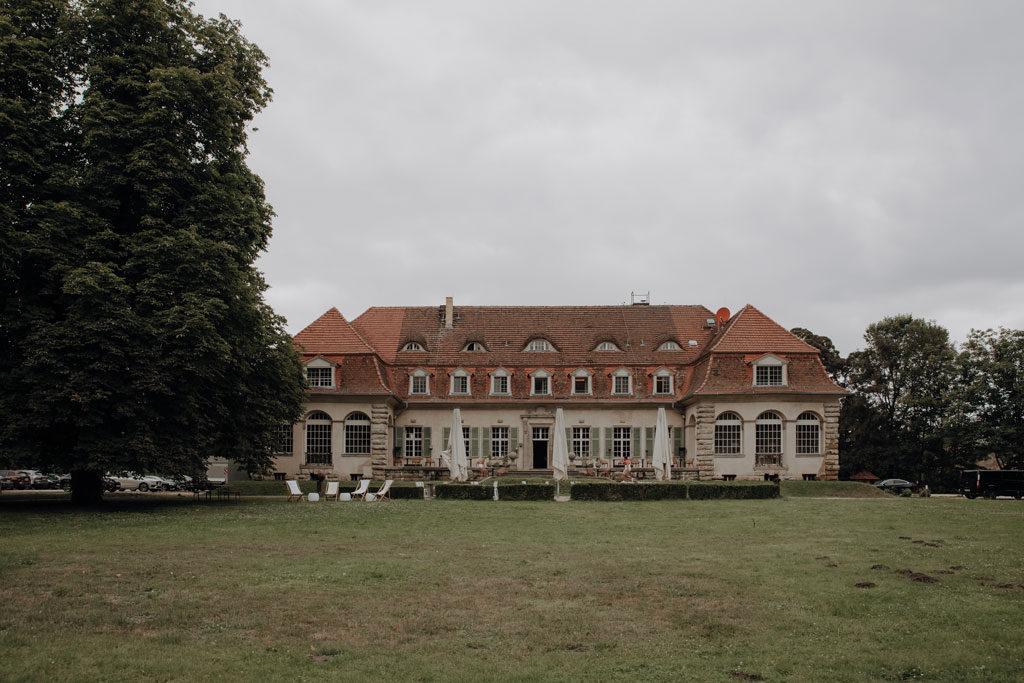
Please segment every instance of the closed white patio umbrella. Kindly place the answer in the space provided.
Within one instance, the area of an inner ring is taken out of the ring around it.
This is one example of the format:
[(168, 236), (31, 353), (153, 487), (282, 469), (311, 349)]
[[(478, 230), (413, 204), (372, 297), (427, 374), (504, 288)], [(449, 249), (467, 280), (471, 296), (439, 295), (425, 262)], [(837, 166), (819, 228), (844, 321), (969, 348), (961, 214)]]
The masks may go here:
[(664, 407), (659, 407), (657, 417), (655, 434), (653, 446), (653, 466), (657, 480), (671, 480), (671, 459), (666, 412)]
[(447, 458), (451, 481), (466, 481), (468, 477), (468, 465), (460, 409), (456, 408), (453, 411), (452, 424), (446, 451), (442, 454)]
[(556, 481), (566, 480), (568, 477), (568, 449), (565, 431), (565, 423), (563, 409), (557, 407), (554, 428), (554, 441), (552, 461), (553, 476)]

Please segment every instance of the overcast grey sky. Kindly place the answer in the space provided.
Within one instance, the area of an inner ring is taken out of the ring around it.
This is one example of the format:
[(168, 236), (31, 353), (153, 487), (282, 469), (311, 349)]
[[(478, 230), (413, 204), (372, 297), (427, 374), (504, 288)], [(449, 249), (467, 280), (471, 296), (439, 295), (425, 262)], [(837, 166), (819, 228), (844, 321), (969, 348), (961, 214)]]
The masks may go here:
[(268, 53), (274, 100), (255, 122), (250, 161), (278, 215), (269, 251), (259, 262), (271, 287), (267, 299), (295, 333), (333, 305), (351, 320), (373, 305), (439, 305), (451, 294), (457, 305), (620, 304), (634, 291), (651, 293), (651, 303), (698, 304), (735, 311), (749, 302), (788, 328), (802, 326), (831, 337), (844, 355), (860, 347), (865, 326), (890, 314), (909, 313), (942, 323), (958, 341), (973, 327), (1024, 327), (1024, 146), (1020, 129), (1024, 116), (1024, 3), (976, 0), (751, 2), (409, 0), (198, 0), (196, 12), (241, 20), (244, 34)]

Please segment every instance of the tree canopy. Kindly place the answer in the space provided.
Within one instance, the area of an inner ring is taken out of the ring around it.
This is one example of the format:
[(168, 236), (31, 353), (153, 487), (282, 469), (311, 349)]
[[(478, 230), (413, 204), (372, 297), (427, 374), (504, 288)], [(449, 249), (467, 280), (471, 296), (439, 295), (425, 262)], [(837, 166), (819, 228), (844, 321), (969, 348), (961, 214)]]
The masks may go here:
[(247, 126), (272, 96), (261, 74), (267, 59), (232, 20), (197, 17), (184, 0), (19, 0), (0, 0), (0, 111), (3, 310), (0, 326), (3, 431), (0, 440), (7, 460), (82, 473), (82, 482), (105, 471), (130, 469), (175, 474), (198, 472), (209, 455), (229, 458), (253, 472), (268, 467), (276, 425), (295, 420), (305, 393), (300, 363), (282, 321), (264, 301), (265, 282), (254, 264), (270, 238), (272, 211), (264, 197), (262, 181), (247, 167)]

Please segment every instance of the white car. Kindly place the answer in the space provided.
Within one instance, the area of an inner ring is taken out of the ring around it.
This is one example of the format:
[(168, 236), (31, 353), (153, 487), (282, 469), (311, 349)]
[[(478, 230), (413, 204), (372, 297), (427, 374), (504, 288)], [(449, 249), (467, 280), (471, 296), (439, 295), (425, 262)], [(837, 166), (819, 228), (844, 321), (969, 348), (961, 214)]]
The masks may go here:
[(136, 490), (142, 492), (162, 490), (163, 482), (161, 478), (153, 476), (146, 476), (130, 472), (122, 474), (108, 476), (118, 483), (121, 490)]

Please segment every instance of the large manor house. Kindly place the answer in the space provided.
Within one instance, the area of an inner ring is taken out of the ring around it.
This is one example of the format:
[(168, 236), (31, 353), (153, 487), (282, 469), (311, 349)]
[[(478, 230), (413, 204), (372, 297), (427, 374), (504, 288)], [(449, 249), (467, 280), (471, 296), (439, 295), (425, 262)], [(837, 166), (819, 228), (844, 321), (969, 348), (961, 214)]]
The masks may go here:
[(465, 445), (474, 473), (551, 474), (556, 409), (562, 408), (572, 475), (620, 475), (627, 459), (640, 476), (649, 463), (659, 407), (666, 409), (674, 479), (837, 479), (839, 398), (846, 392), (828, 378), (817, 351), (749, 304), (734, 314), (694, 305), (649, 305), (646, 300), (618, 306), (455, 306), (450, 297), (442, 307), (373, 307), (349, 323), (334, 307), (295, 336), (310, 388), (301, 421), (282, 427), (275, 476), (425, 480), (448, 478), (442, 453), (448, 446), (454, 408), (460, 408)]

